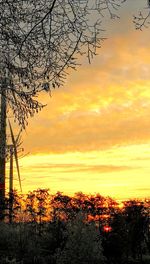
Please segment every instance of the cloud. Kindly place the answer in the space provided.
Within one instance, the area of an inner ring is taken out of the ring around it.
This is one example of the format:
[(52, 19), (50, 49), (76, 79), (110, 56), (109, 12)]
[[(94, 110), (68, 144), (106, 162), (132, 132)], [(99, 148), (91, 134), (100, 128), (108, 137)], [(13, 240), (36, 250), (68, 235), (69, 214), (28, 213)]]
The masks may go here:
[(122, 106), (112, 105), (108, 107), (104, 108), (97, 108), (86, 111), (74, 111), (60, 115), (53, 121), (53, 125), (50, 124), (48, 128), (47, 122), (41, 126), (36, 129), (32, 130), (28, 136), (28, 149), (31, 145), (32, 151), (39, 152), (57, 152), (80, 151), (99, 150), (109, 148), (113, 146), (127, 144), (143, 143), (150, 140), (150, 129), (149, 116), (150, 106), (143, 107), (142, 103), (136, 102), (131, 105), (129, 104)]
[(146, 192), (149, 191), (150, 191), (150, 188), (138, 188), (135, 190), (140, 191), (144, 192), (143, 191), (145, 192), (146, 190)]
[[(34, 164), (30, 166), (30, 171), (34, 172), (35, 174), (36, 170), (38, 173), (43, 172), (45, 176), (45, 172), (49, 172), (52, 171), (52, 172), (57, 174), (57, 173), (61, 172), (61, 174), (64, 173), (71, 173), (78, 172), (83, 173), (81, 172), (101, 173), (105, 173), (117, 171), (121, 171), (135, 169), (132, 167), (128, 166), (124, 166), (106, 165), (92, 165), (78, 164), (71, 163), (67, 164), (39, 164), (41, 165)], [(25, 172), (25, 167), (24, 170)], [(41, 177), (40, 175), (39, 177)]]
[(150, 37), (148, 32), (136, 32), (128, 28), (125, 34), (117, 33), (104, 43), (99, 55), (94, 59), (93, 64), (87, 65), (83, 59), (83, 66), (79, 67), (77, 72), (72, 72), (63, 88), (52, 91), (52, 99), (46, 98), (42, 93), (41, 100), (48, 102), (48, 106), (38, 115), (34, 119), (30, 120), (27, 130), (28, 135), (24, 137), (24, 146), (26, 150), (34, 153), (43, 152), (62, 153), (70, 151), (79, 151), (83, 152), (87, 151), (96, 150), (107, 149), (113, 146), (131, 144), (138, 144), (145, 143), (150, 141), (150, 124), (149, 120), (150, 104), (150, 92), (149, 94), (150, 80), (149, 75), (150, 69), (149, 60), (150, 62), (149, 43)]

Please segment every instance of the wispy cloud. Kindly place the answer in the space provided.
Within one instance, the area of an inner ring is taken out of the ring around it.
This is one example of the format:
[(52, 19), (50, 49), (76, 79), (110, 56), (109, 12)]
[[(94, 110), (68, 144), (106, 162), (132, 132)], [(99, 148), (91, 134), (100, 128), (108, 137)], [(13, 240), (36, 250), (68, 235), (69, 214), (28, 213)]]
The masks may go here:
[[(59, 172), (63, 173), (80, 172), (80, 173), (88, 171), (87, 172), (95, 173), (93, 172), (100, 173), (104, 173), (118, 171), (122, 171), (127, 170), (136, 169), (136, 168), (128, 166), (124, 166), (106, 165), (93, 165), (75, 164), (43, 164), (39, 165), (33, 164), (34, 165), (30, 165), (30, 171), (34, 172), (41, 172), (45, 173), (45, 171), (52, 171), (52, 172), (57, 174)], [(28, 168), (24, 169), (25, 170), (23, 171), (28, 170)], [(41, 177), (40, 175), (39, 177)]]

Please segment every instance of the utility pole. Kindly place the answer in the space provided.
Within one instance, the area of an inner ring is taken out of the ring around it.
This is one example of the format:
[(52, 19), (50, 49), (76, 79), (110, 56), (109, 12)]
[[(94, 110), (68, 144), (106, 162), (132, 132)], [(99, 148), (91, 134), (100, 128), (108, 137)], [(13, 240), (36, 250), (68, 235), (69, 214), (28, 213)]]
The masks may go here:
[(13, 207), (13, 156), (14, 146), (12, 145), (10, 145), (10, 165), (9, 180), (9, 223), (12, 223), (12, 219), (13, 215), (12, 217)]
[(5, 78), (1, 78), (1, 89), (0, 93), (1, 97), (0, 106), (0, 220), (1, 222), (4, 218), (5, 199), (5, 184), (6, 158), (6, 80)]

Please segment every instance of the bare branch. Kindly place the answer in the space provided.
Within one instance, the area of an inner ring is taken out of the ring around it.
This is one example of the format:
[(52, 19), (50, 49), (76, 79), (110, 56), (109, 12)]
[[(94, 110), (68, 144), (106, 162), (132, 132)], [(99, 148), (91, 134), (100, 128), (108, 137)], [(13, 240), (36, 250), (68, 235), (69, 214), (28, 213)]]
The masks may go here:
[(141, 30), (145, 28), (148, 28), (150, 24), (150, 1), (148, 0), (147, 1), (147, 7), (141, 11), (140, 11), (138, 15), (133, 17), (133, 23), (135, 24), (135, 28), (138, 30)]

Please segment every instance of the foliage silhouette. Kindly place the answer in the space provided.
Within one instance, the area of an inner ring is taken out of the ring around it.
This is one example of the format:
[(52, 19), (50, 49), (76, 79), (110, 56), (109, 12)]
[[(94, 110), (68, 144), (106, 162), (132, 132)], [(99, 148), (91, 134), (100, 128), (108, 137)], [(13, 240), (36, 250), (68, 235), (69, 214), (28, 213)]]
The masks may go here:
[(149, 199), (145, 199), (144, 201), (136, 200), (125, 201), (122, 209), (119, 208), (119, 204), (114, 200), (109, 197), (104, 197), (98, 194), (94, 195), (86, 195), (82, 193), (78, 193), (71, 197), (59, 192), (55, 194), (51, 195), (48, 190), (42, 190), (38, 189), (24, 196), (20, 196), (15, 191), (15, 196), (17, 201), (14, 205), (13, 219), (13, 223), (9, 224), (9, 214), (6, 215), (5, 222), (0, 224), (0, 262), (5, 264), (12, 260), (21, 264), (40, 263), (47, 264), (51, 263), (56, 264), (74, 264), (79, 263), (83, 264), (87, 263), (126, 264), (142, 263), (147, 264), (150, 259), (149, 246), (149, 221), (150, 217), (149, 204)]

